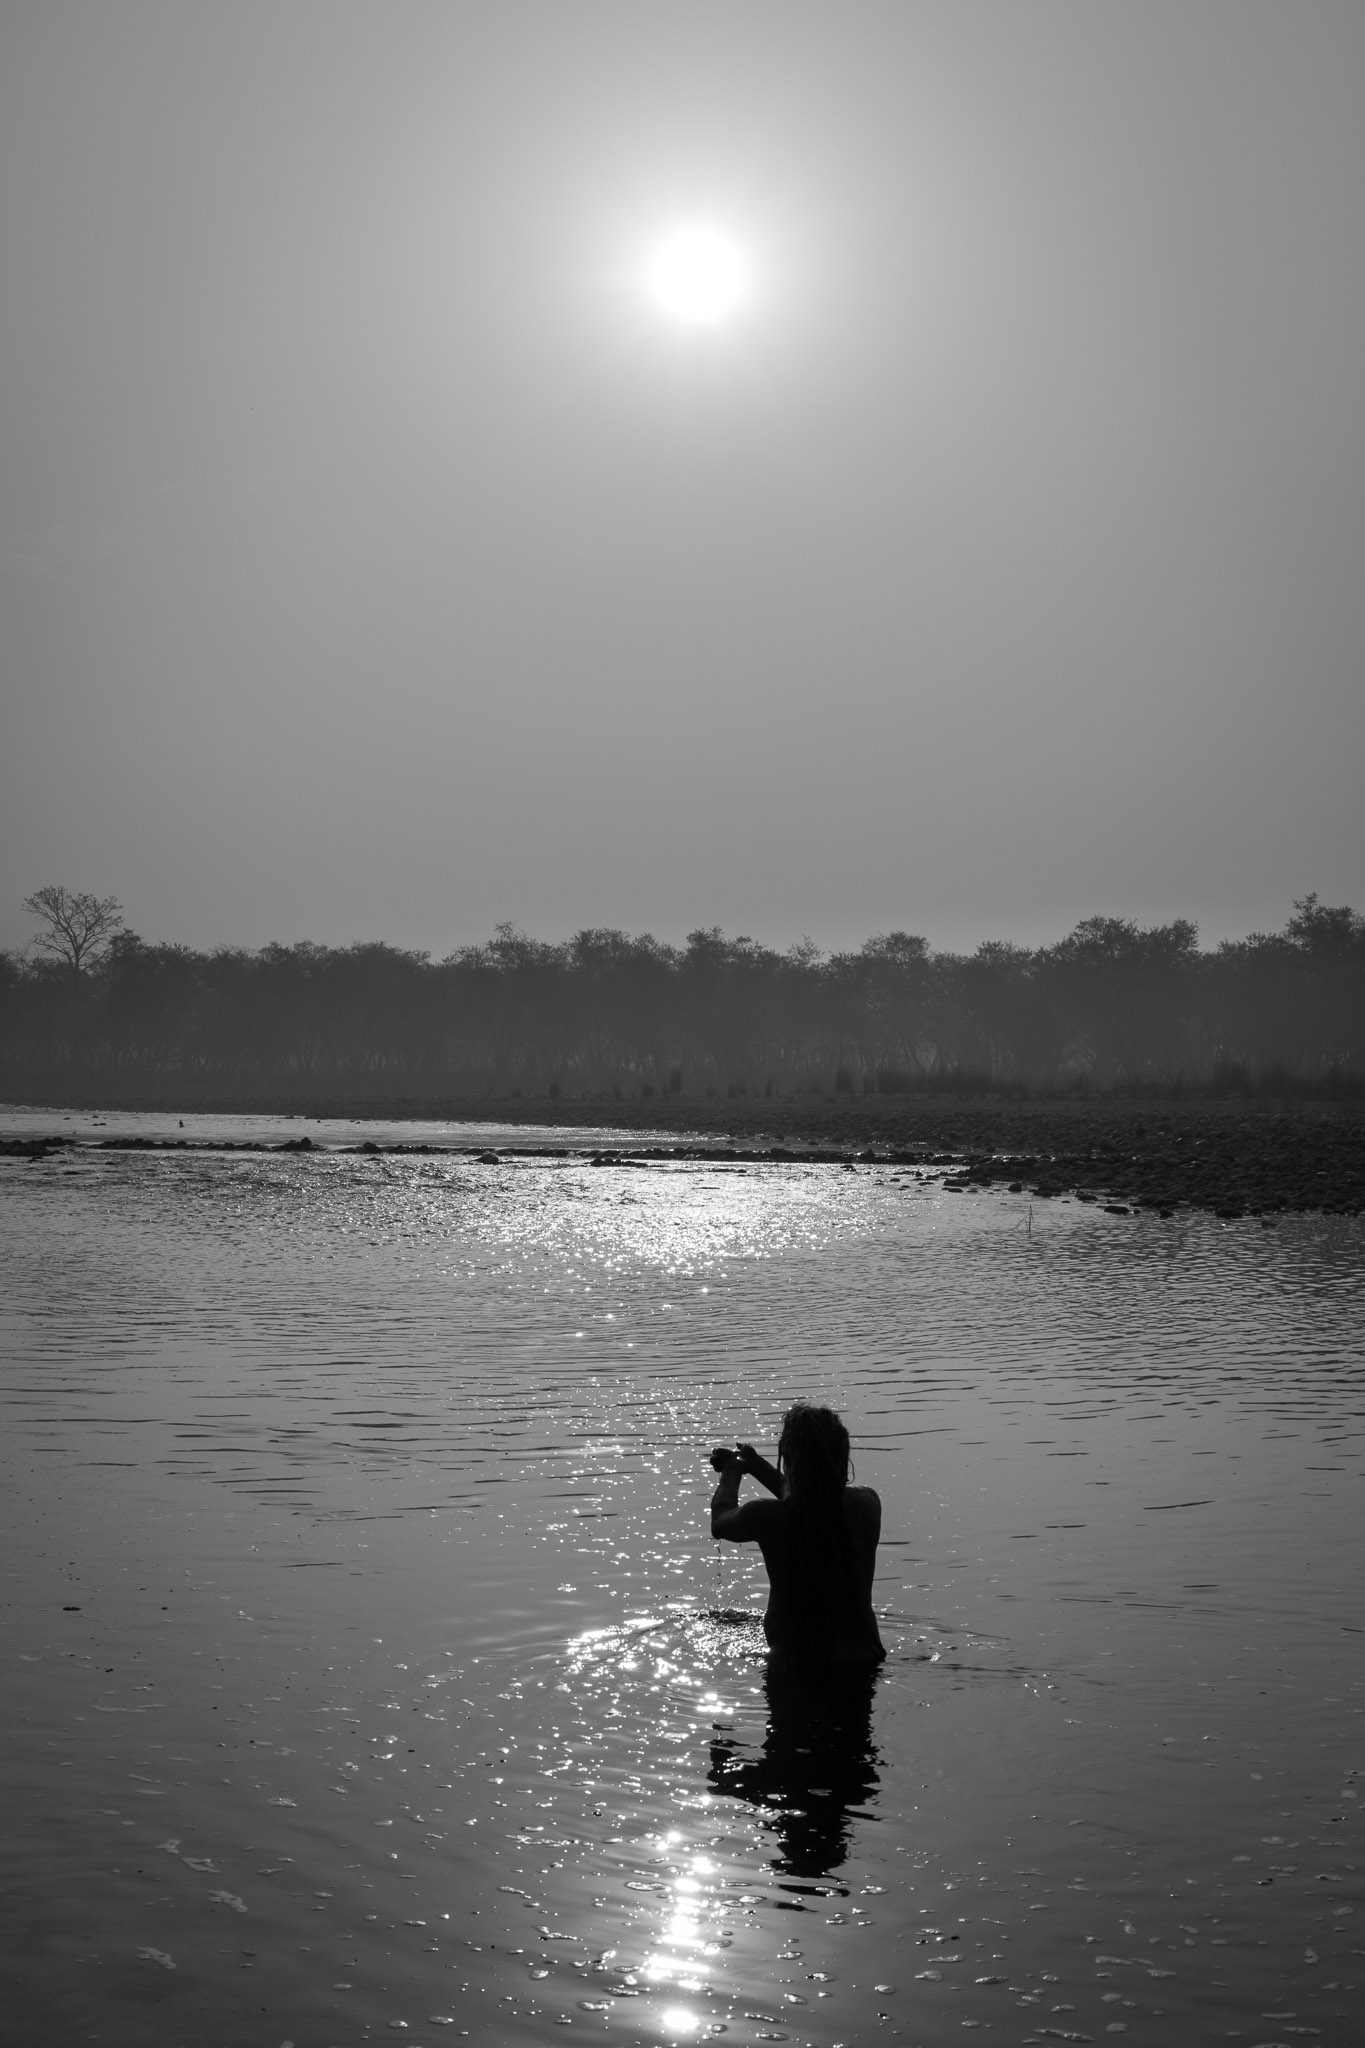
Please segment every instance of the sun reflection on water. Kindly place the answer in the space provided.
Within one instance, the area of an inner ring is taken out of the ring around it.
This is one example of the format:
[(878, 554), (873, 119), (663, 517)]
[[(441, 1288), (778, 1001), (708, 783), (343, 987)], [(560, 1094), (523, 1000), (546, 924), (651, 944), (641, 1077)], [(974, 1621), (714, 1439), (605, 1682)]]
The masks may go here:
[[(704, 1853), (678, 1853), (683, 1837), (675, 1829), (662, 1839), (678, 1856), (656, 1946), (646, 1957), (641, 1972), (647, 1984), (674, 1984), (682, 1992), (697, 1994), (706, 1991), (723, 1948), (708, 1923), (724, 1911), (723, 1901), (705, 1882), (716, 1874), (716, 1864)], [(669, 2006), (659, 2016), (666, 2031), (677, 2034), (694, 2032), (702, 2025), (699, 2016), (682, 2006)]]
[[(568, 1681), (580, 1703), (634, 1734), (620, 1760), (622, 1808), (637, 1800), (651, 1780), (665, 1797), (678, 1798), (676, 1740), (695, 1755), (720, 1724), (731, 1726), (738, 1709), (725, 1698), (725, 1679), (714, 1667), (717, 1654), (736, 1661), (735, 1676), (751, 1674), (752, 1629), (718, 1628), (706, 1614), (680, 1607), (660, 1615), (642, 1614), (617, 1627), (584, 1629), (569, 1645)], [(724, 1956), (730, 1945), (740, 1873), (712, 1852), (717, 1811), (712, 1797), (682, 1802), (699, 1808), (697, 1819), (635, 1836), (634, 1875), (625, 1887), (638, 1896), (632, 1911), (640, 1946), (631, 1981), (661, 2000), (653, 2019), (662, 2037), (679, 2039), (711, 2032), (736, 1994)]]

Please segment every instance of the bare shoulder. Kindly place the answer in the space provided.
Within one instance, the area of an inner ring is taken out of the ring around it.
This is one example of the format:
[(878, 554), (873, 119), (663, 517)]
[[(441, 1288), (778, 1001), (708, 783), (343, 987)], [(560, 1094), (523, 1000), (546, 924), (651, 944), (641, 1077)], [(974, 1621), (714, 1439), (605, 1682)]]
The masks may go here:
[(873, 1488), (862, 1486), (848, 1486), (845, 1491), (845, 1499), (848, 1509), (855, 1518), (874, 1531), (879, 1530), (882, 1512), (880, 1497)]

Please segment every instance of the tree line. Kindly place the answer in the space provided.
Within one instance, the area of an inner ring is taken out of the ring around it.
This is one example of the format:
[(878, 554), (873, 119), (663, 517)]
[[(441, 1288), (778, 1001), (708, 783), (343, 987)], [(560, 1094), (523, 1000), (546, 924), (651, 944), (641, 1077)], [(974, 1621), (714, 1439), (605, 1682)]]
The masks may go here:
[(783, 953), (716, 929), (694, 931), (682, 947), (609, 929), (586, 929), (559, 945), (536, 940), (509, 926), (440, 960), (378, 941), (333, 948), (311, 943), (208, 951), (144, 941), (124, 925), (118, 901), (49, 888), (26, 901), (39, 928), (29, 949), (0, 954), (0, 1087), (12, 1100), (41, 1087), (152, 1095), (533, 1098), (884, 1094), (953, 1088), (1027, 1092), (1204, 1090), (1365, 1094), (1365, 916), (1307, 895), (1282, 930), (1200, 950), (1190, 921), (1144, 928), (1125, 918), (1088, 917), (1060, 942), (1034, 950), (994, 940), (967, 954), (934, 951), (925, 939), (900, 931), (873, 936), (859, 950), (823, 955), (809, 940)]

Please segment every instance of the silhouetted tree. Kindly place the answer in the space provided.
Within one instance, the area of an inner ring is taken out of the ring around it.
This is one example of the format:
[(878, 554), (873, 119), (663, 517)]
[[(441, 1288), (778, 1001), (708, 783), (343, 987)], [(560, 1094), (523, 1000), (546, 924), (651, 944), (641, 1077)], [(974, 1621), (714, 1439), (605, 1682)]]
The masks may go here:
[(1315, 961), (1335, 965), (1365, 959), (1365, 918), (1347, 906), (1330, 908), (1320, 903), (1314, 891), (1296, 902), (1286, 929), (1289, 940)]
[(1067, 938), (1039, 956), (1039, 974), (1066, 1026), (1063, 1056), (1079, 1071), (1111, 1085), (1121, 1076), (1136, 1078), (1180, 1071), (1187, 1065), (1188, 1003), (1193, 987), (1191, 972), (1197, 962), (1197, 929), (1188, 919), (1142, 931), (1132, 920), (1096, 917), (1083, 920)]
[(23, 901), (22, 909), (40, 924), (31, 943), (40, 951), (66, 964), (75, 980), (105, 954), (124, 922), (121, 903), (113, 896), (98, 898), (88, 893), (71, 891), (57, 884), (41, 887)]

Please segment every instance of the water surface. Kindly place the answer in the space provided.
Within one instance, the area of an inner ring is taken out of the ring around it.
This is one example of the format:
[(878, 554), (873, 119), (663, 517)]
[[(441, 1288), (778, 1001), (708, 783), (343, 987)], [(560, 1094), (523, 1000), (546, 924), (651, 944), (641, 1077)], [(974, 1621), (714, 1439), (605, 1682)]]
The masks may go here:
[[(612, 2042), (952, 2040), (1353, 2041), (1365, 1978), (1359, 1809), (1365, 1679), (1358, 1580), (1364, 1471), (1360, 1223), (1296, 1217), (1275, 1229), (945, 1190), (907, 1169), (682, 1163), (603, 1168), (562, 1160), (82, 1151), (0, 1165), (8, 1742), (3, 1767), (7, 2003), (31, 2040), (317, 2048), (380, 2040), (540, 2041), (566, 2026)], [(781, 1409), (798, 1394), (838, 1404), (886, 1518), (876, 1597), (890, 1659), (871, 1687), (826, 1698), (773, 1684), (763, 1662), (758, 1558), (708, 1539), (709, 1445), (748, 1436), (772, 1450)], [(534, 1134), (312, 1125), (314, 1141), (535, 1142)], [(295, 1136), (301, 1124), (214, 1118), (216, 1136)], [(146, 1125), (76, 1118), (83, 1138)]]

